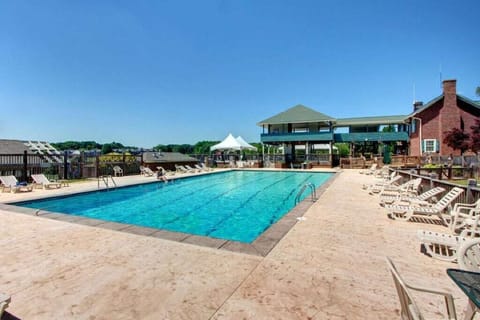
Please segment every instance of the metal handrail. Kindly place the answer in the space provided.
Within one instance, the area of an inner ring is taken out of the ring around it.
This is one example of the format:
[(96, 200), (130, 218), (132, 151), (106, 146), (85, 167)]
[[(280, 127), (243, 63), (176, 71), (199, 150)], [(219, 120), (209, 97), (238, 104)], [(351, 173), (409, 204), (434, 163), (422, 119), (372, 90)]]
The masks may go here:
[(100, 178), (103, 181), (108, 191), (110, 189), (109, 182), (109, 180), (111, 180), (115, 189), (117, 186), (115, 181), (111, 175), (101, 175), (103, 176), (99, 176), (97, 180), (97, 186), (99, 190), (100, 188)]
[(312, 202), (315, 202), (317, 200), (316, 193), (316, 188), (314, 184), (310, 182), (308, 182), (303, 185), (297, 194), (295, 198), (295, 205), (297, 205), (299, 201), (300, 203), (300, 198), (304, 191), (308, 188), (309, 188), (312, 190), (311, 195), (312, 196), (311, 198)]

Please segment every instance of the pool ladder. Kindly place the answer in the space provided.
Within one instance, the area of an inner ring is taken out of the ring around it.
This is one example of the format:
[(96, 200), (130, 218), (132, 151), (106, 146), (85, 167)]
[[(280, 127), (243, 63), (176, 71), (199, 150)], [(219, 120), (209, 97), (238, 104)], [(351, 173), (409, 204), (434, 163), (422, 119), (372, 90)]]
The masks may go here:
[(310, 183), (305, 183), (301, 188), (297, 194), (295, 198), (295, 205), (297, 205), (300, 201), (300, 199), (302, 195), (307, 188), (311, 190), (311, 198), (312, 202), (315, 202), (317, 200), (316, 193), (316, 188), (314, 184), (309, 182)]
[(97, 182), (98, 189), (100, 189), (100, 181), (104, 181), (103, 182), (105, 185), (107, 190), (111, 189), (110, 188), (109, 181), (111, 181), (113, 185), (114, 188), (118, 187), (117, 186), (115, 181), (111, 175), (103, 175), (98, 177)]

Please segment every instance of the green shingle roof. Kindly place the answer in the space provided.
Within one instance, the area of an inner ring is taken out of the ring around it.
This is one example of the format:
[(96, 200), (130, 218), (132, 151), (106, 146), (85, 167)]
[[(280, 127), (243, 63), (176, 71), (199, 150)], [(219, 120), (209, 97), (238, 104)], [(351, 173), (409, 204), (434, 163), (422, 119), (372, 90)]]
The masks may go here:
[(337, 119), (335, 126), (338, 127), (344, 126), (365, 125), (381, 125), (398, 124), (403, 123), (408, 116), (406, 115), (396, 115), (392, 116), (383, 116), (363, 117), (347, 118)]
[(324, 114), (316, 111), (310, 108), (303, 105), (299, 104), (285, 111), (257, 123), (258, 126), (273, 124), (296, 123), (306, 123), (317, 122), (334, 121), (334, 118)]

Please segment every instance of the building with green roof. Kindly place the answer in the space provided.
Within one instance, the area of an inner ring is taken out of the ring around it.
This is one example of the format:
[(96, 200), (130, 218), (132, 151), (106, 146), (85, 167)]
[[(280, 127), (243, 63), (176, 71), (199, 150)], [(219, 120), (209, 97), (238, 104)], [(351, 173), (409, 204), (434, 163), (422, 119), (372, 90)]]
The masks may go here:
[(397, 149), (406, 148), (409, 139), (408, 135), (405, 115), (366, 117), (337, 119), (302, 105), (296, 105), (276, 115), (261, 121), (257, 125), (262, 127), (261, 141), (264, 145), (280, 147), (284, 152), (284, 161), (288, 166), (302, 162), (311, 161), (330, 166), (335, 164), (334, 144), (340, 142), (350, 144), (350, 150), (365, 153), (378, 153), (381, 145), (391, 141)]
[(458, 155), (461, 151), (448, 146), (444, 139), (450, 130), (458, 128), (467, 132), (471, 130), (480, 123), (480, 103), (469, 99), (456, 93), (456, 80), (444, 80), (443, 85), (443, 94), (433, 99), (424, 105), (420, 102), (415, 103), (412, 113), (408, 115), (397, 115), (375, 116), (348, 118), (335, 118), (303, 105), (296, 105), (278, 114), (256, 123), (264, 129), (261, 135), (261, 142), (268, 147), (273, 146), (283, 151), (283, 161), (288, 165), (311, 161), (335, 166), (335, 158), (333, 147), (334, 143), (347, 143), (350, 147), (350, 155), (354, 156), (363, 155), (373, 155), (382, 156), (386, 151), (390, 151), (394, 154), (421, 156), (428, 154), (447, 155)]

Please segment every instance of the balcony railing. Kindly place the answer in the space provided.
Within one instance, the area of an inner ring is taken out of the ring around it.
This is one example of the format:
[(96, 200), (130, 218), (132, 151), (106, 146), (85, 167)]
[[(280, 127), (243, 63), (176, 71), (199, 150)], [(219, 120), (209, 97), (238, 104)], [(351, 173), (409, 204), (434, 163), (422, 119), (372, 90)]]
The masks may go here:
[(355, 142), (374, 141), (378, 142), (401, 141), (409, 141), (409, 137), (407, 132), (358, 132), (353, 133), (346, 133), (334, 134), (334, 142)]
[(304, 132), (298, 133), (273, 133), (261, 134), (261, 142), (289, 142), (302, 141), (321, 142), (319, 141), (327, 142), (333, 140), (333, 132)]
[(327, 142), (331, 141), (336, 142), (354, 142), (373, 141), (378, 142), (401, 141), (409, 141), (409, 137), (407, 132), (362, 132), (333, 134), (332, 132), (303, 132), (301, 133), (267, 133), (261, 134), (261, 141), (265, 143), (272, 142)]

